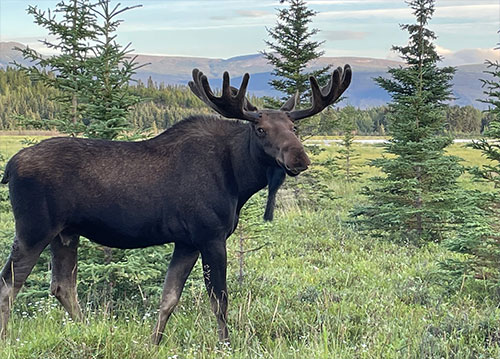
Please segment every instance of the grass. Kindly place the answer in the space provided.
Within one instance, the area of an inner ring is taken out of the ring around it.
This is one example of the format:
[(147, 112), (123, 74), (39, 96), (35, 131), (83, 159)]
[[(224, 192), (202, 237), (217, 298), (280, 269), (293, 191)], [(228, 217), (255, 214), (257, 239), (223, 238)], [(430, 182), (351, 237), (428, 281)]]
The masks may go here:
[[(217, 342), (215, 318), (211, 312), (201, 275), (201, 264), (197, 264), (188, 281), (179, 305), (167, 325), (167, 332), (160, 347), (150, 346), (150, 335), (157, 313), (155, 303), (143, 307), (139, 295), (135, 301), (120, 305), (109, 311), (88, 305), (85, 323), (73, 323), (50, 295), (35, 302), (23, 296), (16, 302), (6, 341), (0, 343), (0, 358), (177, 358), (470, 358), (500, 358), (499, 296), (476, 282), (465, 281), (459, 291), (450, 291), (440, 280), (438, 261), (451, 255), (440, 246), (432, 243), (421, 247), (405, 246), (364, 236), (344, 221), (347, 211), (359, 197), (358, 191), (363, 182), (350, 185), (337, 181), (329, 184), (340, 197), (327, 209), (313, 212), (295, 207), (278, 209), (274, 223), (265, 227), (264, 248), (246, 255), (244, 284), (239, 286), (238, 238), (230, 238), (228, 242), (228, 284), (230, 301), (229, 316), (232, 342), (230, 347)], [(485, 163), (474, 150), (453, 144), (449, 153), (458, 154), (471, 164)], [(360, 163), (380, 155), (381, 146), (355, 145), (361, 156)], [(1, 136), (0, 152), (10, 155), (22, 146), (13, 137), (7, 145)], [(2, 228), (13, 228), (11, 215), (0, 218)], [(373, 175), (375, 169), (364, 167), (365, 177)], [(256, 244), (249, 238), (248, 249)], [(333, 153), (336, 147), (332, 146), (327, 149)]]

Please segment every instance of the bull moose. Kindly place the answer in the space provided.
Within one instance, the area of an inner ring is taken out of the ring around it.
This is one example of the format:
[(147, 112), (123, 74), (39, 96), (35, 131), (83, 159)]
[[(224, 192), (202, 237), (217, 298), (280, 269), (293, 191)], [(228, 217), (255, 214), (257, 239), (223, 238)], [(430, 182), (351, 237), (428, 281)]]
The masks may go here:
[(158, 320), (152, 335), (153, 343), (159, 344), (167, 321), (179, 300), (184, 284), (201, 253), (206, 287), (218, 325), (218, 333), (220, 341), (229, 341), (229, 335), (226, 321), (228, 300), (226, 284), (226, 240), (236, 228), (241, 208), (252, 195), (267, 186), (269, 191), (265, 219), (272, 219), (275, 193), (287, 175), (296, 176), (309, 167), (310, 161), (294, 131), (294, 122), (318, 113), (338, 99), (351, 83), (351, 67), (347, 66), (334, 70), (327, 85), (321, 88), (314, 77), (310, 78), (312, 104), (309, 109), (294, 110), (298, 95), (293, 96), (278, 110), (259, 110), (245, 98), (249, 75), (245, 74), (239, 89), (230, 86), (229, 74), (224, 72), (221, 96), (214, 95), (205, 75), (197, 69), (193, 70), (193, 80), (189, 82), (190, 89), (205, 103), (224, 117), (244, 121), (231, 121), (212, 116), (195, 116), (185, 119), (154, 138), (137, 142), (125, 142), (78, 138), (52, 138), (20, 151), (8, 162), (1, 183), (8, 183), (11, 203), (15, 221), (15, 236), (10, 255), (0, 275), (0, 333), (5, 336), (12, 303), (43, 250), (50, 244), (52, 276), (50, 290), (74, 320), (83, 319), (76, 288), (77, 270), (77, 251), (80, 235), (104, 246), (119, 248), (140, 248), (174, 242), (175, 246), (165, 279)]

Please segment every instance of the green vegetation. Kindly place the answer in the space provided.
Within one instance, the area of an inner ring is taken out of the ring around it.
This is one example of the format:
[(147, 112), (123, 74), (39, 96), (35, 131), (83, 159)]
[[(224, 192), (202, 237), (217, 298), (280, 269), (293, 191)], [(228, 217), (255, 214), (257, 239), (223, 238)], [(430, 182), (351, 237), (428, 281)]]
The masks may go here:
[[(35, 123), (38, 129), (49, 130), (54, 128), (53, 121), (61, 107), (52, 100), (59, 92), (44, 86), (38, 82), (32, 82), (26, 74), (12, 68), (0, 69), (0, 130), (16, 130), (20, 128), (19, 116), (32, 120), (24, 127), (32, 130)], [(151, 79), (145, 83), (140, 81), (130, 88), (133, 93), (142, 98), (142, 102), (133, 107), (129, 115), (132, 128), (135, 130), (156, 132), (168, 128), (185, 117), (196, 114), (210, 113), (209, 109), (185, 86), (178, 86), (158, 84)], [(478, 137), (487, 126), (491, 116), (472, 108), (467, 113), (466, 108), (457, 106), (445, 111), (454, 111), (455, 117), (450, 116), (446, 126), (447, 132), (454, 136)], [(363, 110), (357, 109), (355, 131), (357, 135), (387, 135), (388, 122), (386, 106)], [(337, 126), (339, 113), (345, 109), (323, 111), (320, 115), (314, 117), (311, 126), (314, 130), (314, 135), (336, 135), (342, 132)], [(263, 109), (263, 99), (251, 96), (250, 101), (258, 107)], [(476, 114), (471, 118), (475, 125), (464, 125), (472, 120), (464, 115), (469, 112)], [(473, 132), (468, 132), (467, 128), (474, 128)]]
[(339, 115), (339, 121), (341, 130), (344, 132), (341, 143), (342, 147), (339, 151), (339, 155), (336, 156), (338, 169), (344, 176), (344, 178), (348, 183), (358, 177), (361, 173), (357, 171), (354, 161), (360, 156), (353, 150), (354, 133), (358, 122), (362, 121), (363, 114), (351, 106), (347, 106)]
[[(313, 61), (321, 57), (325, 53), (319, 49), (323, 42), (313, 41), (312, 37), (320, 31), (316, 29), (308, 29), (316, 12), (308, 8), (304, 0), (284, 0), (280, 3), (288, 2), (289, 6), (282, 9), (278, 9), (276, 27), (267, 30), (271, 40), (264, 40), (270, 51), (263, 51), (262, 54), (273, 67), (272, 75), (276, 77), (268, 83), (286, 96), (280, 99), (286, 101), (292, 96), (298, 95), (297, 104), (303, 102), (304, 106), (308, 106), (311, 94), (309, 87), (309, 77), (314, 76), (323, 87), (328, 81), (330, 65), (310, 72), (306, 71), (307, 66)], [(280, 108), (282, 103), (273, 99), (269, 99), (268, 104), (273, 108)]]
[(491, 117), (489, 129), (485, 133), (486, 137), (471, 143), (471, 147), (480, 151), (489, 162), (483, 167), (474, 166), (470, 171), (477, 181), (484, 181), (491, 184), (497, 190), (493, 192), (477, 192), (473, 195), (477, 197), (476, 202), (481, 205), (470, 215), (470, 219), (465, 223), (461, 231), (462, 235), (449, 241), (446, 245), (450, 250), (466, 255), (462, 258), (446, 261), (444, 266), (449, 272), (453, 280), (458, 281), (460, 277), (470, 276), (483, 279), (487, 285), (498, 288), (500, 277), (500, 271), (498, 265), (500, 258), (500, 227), (498, 219), (500, 215), (500, 194), (498, 190), (500, 183), (500, 94), (500, 66), (498, 62), (487, 61), (488, 69), (487, 73), (492, 75), (493, 80), (482, 80), (485, 86), (486, 101), (490, 106), (488, 112)]
[[(265, 208), (265, 195), (256, 197), (249, 205), (248, 218), (242, 218), (246, 249), (262, 248), (245, 254), (243, 284), (240, 286), (239, 231), (229, 241), (228, 285), (230, 292), (229, 324), (232, 330), (232, 347), (224, 347), (217, 343), (216, 326), (203, 283), (201, 266), (199, 262), (188, 281), (179, 306), (167, 326), (168, 332), (159, 348), (150, 345), (150, 334), (156, 317), (159, 294), (172, 246), (168, 245), (135, 251), (143, 254), (144, 263), (129, 263), (124, 259), (120, 284), (126, 290), (110, 304), (109, 298), (96, 293), (90, 272), (82, 269), (79, 274), (79, 293), (88, 323), (73, 323), (49, 292), (48, 253), (44, 254), (16, 301), (7, 340), (0, 343), (0, 358), (213, 358), (227, 357), (236, 358), (487, 358), (500, 356), (498, 293), (473, 278), (466, 278), (458, 290), (445, 286), (441, 279), (439, 262), (451, 257), (460, 258), (433, 242), (419, 247), (379, 240), (360, 234), (355, 225), (346, 223), (352, 205), (363, 200), (360, 191), (369, 176), (377, 174), (376, 168), (366, 166), (366, 161), (380, 156), (383, 147), (353, 143), (354, 150), (360, 154), (363, 175), (358, 182), (350, 183), (334, 178), (323, 183), (336, 194), (336, 199), (323, 201), (323, 208), (312, 207), (306, 199), (289, 196), (287, 190), (280, 192), (274, 222), (263, 227), (259, 223)], [(14, 224), (9, 207), (2, 207), (0, 214), (0, 260), (5, 261), (12, 239)], [(457, 144), (449, 147), (450, 154), (460, 156), (470, 165), (484, 165), (486, 160), (472, 149)], [(21, 136), (7, 136), (0, 139), (0, 151), (6, 159), (22, 147)], [(331, 146), (312, 158), (314, 163), (338, 153), (340, 146)], [(300, 177), (287, 180), (290, 189), (295, 188)], [(464, 187), (472, 185), (469, 177), (461, 179)], [(136, 273), (150, 278), (143, 281), (134, 279)], [(126, 251), (115, 251), (114, 255), (126, 257)]]
[[(140, 98), (129, 90), (129, 84), (136, 70), (143, 66), (135, 62), (136, 56), (129, 56), (131, 50), (116, 42), (116, 31), (122, 21), (116, 18), (119, 14), (138, 6), (121, 8), (119, 4), (113, 7), (108, 0), (100, 0), (94, 4), (86, 0), (59, 1), (54, 10), (43, 11), (36, 6), (29, 6), (27, 12), (34, 17), (34, 22), (47, 30), (56, 40), (52, 42), (47, 40), (41, 41), (48, 49), (56, 50), (58, 54), (48, 57), (42, 55), (29, 47), (22, 49), (18, 48), (25, 60), (30, 60), (30, 66), (13, 63), (20, 69), (26, 73), (32, 80), (56, 91), (53, 98), (59, 106), (56, 117), (48, 124), (61, 132), (73, 135), (84, 135), (88, 137), (114, 139), (123, 132), (130, 129), (130, 125), (128, 113), (131, 107), (139, 102)], [(43, 119), (38, 121), (19, 114), (18, 119), (23, 122), (40, 127), (44, 126)]]
[[(45, 87), (42, 83), (33, 81), (23, 72), (10, 68), (0, 70), (0, 130), (10, 130), (19, 129), (23, 124), (25, 128), (48, 130), (55, 128), (54, 121), (57, 117), (60, 107), (53, 99), (58, 95), (60, 91)], [(144, 131), (164, 129), (190, 115), (210, 112), (203, 104), (186, 86), (172, 86), (156, 85), (152, 80), (145, 84), (139, 82), (129, 89), (136, 95), (144, 100), (132, 108), (129, 115), (132, 129)], [(251, 98), (252, 103), (260, 103), (257, 99)], [(20, 123), (19, 116), (26, 120)]]
[[(471, 107), (446, 106), (452, 69), (435, 67), (439, 59), (432, 45), (435, 35), (425, 27), (433, 11), (434, 0), (409, 0), (418, 24), (401, 26), (410, 33), (409, 46), (395, 48), (410, 66), (391, 70), (392, 79), (378, 78), (379, 84), (394, 96), (391, 106), (364, 110), (349, 107), (327, 110), (312, 119), (302, 133), (344, 136), (341, 145), (308, 145), (313, 163), (303, 175), (288, 180), (279, 192), (274, 223), (264, 223), (265, 193), (256, 194), (242, 210), (239, 227), (228, 241), (229, 324), (232, 336), (232, 345), (217, 343), (215, 325), (203, 282), (201, 262), (196, 265), (159, 347), (151, 345), (150, 336), (156, 318), (163, 280), (173, 248), (169, 245), (133, 250), (112, 251), (81, 239), (78, 288), (86, 322), (74, 323), (49, 293), (50, 256), (45, 250), (15, 303), (6, 341), (0, 341), (0, 358), (9, 358), (257, 358), (500, 358), (498, 243), (498, 221), (490, 221), (490, 214), (498, 209), (498, 197), (492, 197), (498, 183), (498, 143), (482, 140), (473, 144), (487, 155), (463, 145), (450, 145), (452, 135), (476, 136), (485, 133), (498, 140), (498, 81), (485, 82), (492, 110), (486, 115)], [(57, 6), (62, 22), (32, 6), (28, 10), (38, 23), (56, 34), (62, 30), (61, 44), (44, 43), (61, 51), (61, 57), (45, 58), (27, 48), (25, 57), (41, 61), (42, 68), (23, 68), (29, 75), (14, 69), (0, 70), (0, 130), (18, 128), (21, 123), (29, 127), (106, 138), (138, 132), (157, 132), (192, 114), (210, 112), (186, 87), (158, 85), (151, 80), (128, 86), (136, 64), (114, 40), (114, 32), (119, 23), (114, 17), (127, 9), (108, 8), (109, 0), (100, 0), (92, 5), (86, 0), (62, 0)], [(303, 0), (289, 0), (290, 9), (279, 10), (277, 26), (269, 34), (276, 42), (267, 44), (288, 60), (286, 64), (272, 54), (267, 54), (284, 80), (273, 85), (290, 95), (305, 92), (306, 75), (301, 72), (307, 62), (322, 55), (316, 50), (321, 43), (307, 40), (317, 32), (306, 28), (314, 13), (308, 10)], [(6, 261), (13, 239), (15, 226), (8, 200), (7, 186), (0, 186), (0, 261)], [(0, 170), (16, 151), (41, 139), (6, 136), (0, 137)], [(361, 232), (359, 222), (352, 222), (351, 212), (360, 204), (376, 223), (380, 238)], [(355, 134), (391, 136), (387, 145), (359, 145), (353, 141)], [(395, 228), (397, 232), (435, 241), (388, 241)], [(374, 176), (386, 191), (365, 190)], [(498, 79), (498, 64), (490, 63), (491, 74)], [(264, 100), (251, 97), (251, 102), (262, 108)], [(471, 174), (462, 174), (463, 166), (475, 167)], [(435, 242), (443, 237), (451, 238), (444, 245)], [(451, 212), (453, 222), (463, 227), (448, 226)], [(473, 174), (489, 181), (474, 182)]]
[(451, 81), (455, 72), (453, 67), (438, 68), (438, 63), (441, 59), (437, 53), (433, 43), (437, 36), (426, 27), (434, 12), (434, 0), (413, 0), (408, 2), (416, 19), (416, 24), (401, 25), (401, 28), (409, 33), (409, 40), (407, 46), (393, 46), (393, 51), (397, 52), (408, 66), (389, 69), (390, 78), (379, 77), (375, 79), (379, 86), (388, 92), (392, 99), (389, 108), (390, 129), (392, 137), (384, 146), (384, 154), (392, 155), (373, 160), (371, 164), (381, 170), (384, 175), (371, 178), (371, 184), (364, 191), (370, 201), (356, 209), (355, 215), (366, 230), (379, 236), (387, 236), (395, 240), (417, 243), (421, 241), (439, 241), (452, 237), (459, 224), (468, 220), (468, 213), (475, 210), (474, 202), (466, 200), (469, 194), (459, 187), (457, 182), (464, 170), (457, 157), (445, 154), (445, 150), (452, 142), (452, 138), (443, 133), (446, 103), (452, 96)]

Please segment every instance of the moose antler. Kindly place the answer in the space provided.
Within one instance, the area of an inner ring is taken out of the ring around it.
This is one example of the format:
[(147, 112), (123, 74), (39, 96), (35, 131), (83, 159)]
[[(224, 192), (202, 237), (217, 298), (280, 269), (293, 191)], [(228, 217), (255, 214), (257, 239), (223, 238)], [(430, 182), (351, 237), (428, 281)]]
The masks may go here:
[(311, 87), (311, 91), (312, 95), (311, 98), (312, 108), (290, 112), (290, 118), (295, 121), (312, 116), (322, 111), (323, 109), (332, 104), (340, 97), (350, 84), (352, 76), (351, 66), (345, 64), (344, 71), (340, 66), (333, 72), (327, 85), (320, 89), (319, 85), (316, 79), (312, 75), (309, 79)]
[(231, 86), (228, 72), (224, 72), (223, 81), (222, 93), (220, 97), (215, 96), (211, 89), (206, 76), (198, 69), (194, 69), (192, 73), (193, 79), (188, 84), (194, 94), (209, 106), (224, 117), (233, 118), (255, 122), (258, 118), (257, 108), (251, 104), (245, 96), (250, 74), (246, 73), (244, 76), (239, 90)]

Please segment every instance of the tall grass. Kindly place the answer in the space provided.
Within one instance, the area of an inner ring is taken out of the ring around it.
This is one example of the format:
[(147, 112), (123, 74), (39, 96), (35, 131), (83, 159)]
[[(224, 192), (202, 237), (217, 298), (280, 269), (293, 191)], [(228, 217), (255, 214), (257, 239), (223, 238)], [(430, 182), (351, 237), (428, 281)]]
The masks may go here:
[[(289, 204), (279, 208), (272, 225), (266, 227), (266, 245), (260, 250), (246, 254), (243, 285), (239, 284), (238, 239), (233, 237), (228, 240), (229, 325), (231, 330), (231, 346), (217, 343), (216, 325), (203, 284), (201, 264), (197, 264), (186, 285), (181, 301), (167, 325), (165, 337), (159, 347), (150, 345), (150, 334), (157, 314), (156, 303), (142, 304), (140, 295), (136, 296), (137, 306), (130, 302), (119, 304), (111, 309), (82, 301), (85, 311), (85, 322), (73, 323), (54, 299), (47, 294), (46, 298), (34, 302), (22, 296), (16, 301), (6, 341), (0, 342), (0, 358), (225, 358), (500, 358), (499, 295), (473, 282), (464, 281), (461, 289), (453, 292), (441, 282), (437, 262), (451, 255), (437, 244), (427, 244), (421, 247), (405, 246), (364, 236), (352, 225), (345, 222), (348, 210), (360, 199), (359, 188), (366, 183), (362, 182), (347, 184), (337, 180), (328, 184), (338, 195), (328, 209), (312, 211)], [(451, 153), (459, 152), (468, 162), (478, 164), (482, 160), (471, 150), (455, 145), (450, 148)], [(364, 160), (380, 155), (381, 147), (355, 145)], [(19, 144), (9, 143), (6, 147), (2, 141), (0, 151), (10, 156), (19, 148)], [(12, 216), (3, 216), (0, 220), (2, 228), (13, 228)], [(365, 178), (376, 173), (376, 169), (365, 167)], [(8, 250), (2, 247), (3, 261)], [(332, 145), (327, 151), (336, 151)]]

